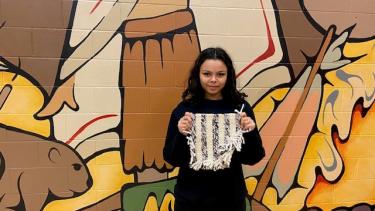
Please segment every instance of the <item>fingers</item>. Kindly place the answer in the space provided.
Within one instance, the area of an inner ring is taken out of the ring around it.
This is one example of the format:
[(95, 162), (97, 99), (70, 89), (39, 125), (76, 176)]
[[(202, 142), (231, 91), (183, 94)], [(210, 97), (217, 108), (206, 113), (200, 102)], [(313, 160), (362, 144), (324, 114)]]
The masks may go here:
[(248, 129), (246, 130), (253, 131), (251, 130), (255, 129), (256, 125), (254, 121), (252, 119), (248, 125)]
[(190, 131), (192, 127), (192, 113), (188, 112), (185, 112), (185, 115), (183, 117), (182, 116), (178, 122), (178, 128), (181, 134), (186, 135), (187, 135), (188, 131)]
[(191, 123), (192, 121), (192, 113), (190, 112), (185, 112), (185, 114), (183, 118)]
[(185, 116), (187, 115), (191, 117), (192, 117), (193, 114), (190, 112), (185, 112)]
[(240, 125), (242, 130), (246, 131), (250, 131), (254, 129), (256, 126), (255, 122), (249, 117), (243, 117), (242, 119), (241, 117)]
[(247, 114), (245, 112), (241, 112), (240, 115), (241, 118), (247, 117)]

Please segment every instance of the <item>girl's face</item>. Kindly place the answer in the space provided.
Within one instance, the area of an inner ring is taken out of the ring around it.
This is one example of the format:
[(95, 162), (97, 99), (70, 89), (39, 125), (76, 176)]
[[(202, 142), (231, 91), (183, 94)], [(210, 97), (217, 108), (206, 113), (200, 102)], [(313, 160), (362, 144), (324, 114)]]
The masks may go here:
[(226, 83), (227, 77), (227, 73), (228, 71), (226, 66), (221, 60), (215, 59), (208, 59), (203, 62), (203, 63), (200, 68), (199, 74), (200, 82), (200, 83), (202, 87), (205, 92), (205, 98), (211, 100), (217, 100), (222, 99), (222, 92), (221, 92), (224, 87)]

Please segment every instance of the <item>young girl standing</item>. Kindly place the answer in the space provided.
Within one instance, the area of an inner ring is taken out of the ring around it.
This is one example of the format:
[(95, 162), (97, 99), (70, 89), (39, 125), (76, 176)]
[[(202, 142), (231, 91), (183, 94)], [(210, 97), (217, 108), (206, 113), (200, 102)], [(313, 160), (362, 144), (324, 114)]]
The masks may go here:
[[(175, 211), (197, 211), (202, 210), (245, 211), (245, 199), (247, 192), (244, 180), (241, 164), (246, 164), (253, 165), (260, 161), (265, 155), (258, 129), (255, 123), (255, 118), (251, 107), (245, 100), (245, 94), (239, 92), (236, 88), (236, 83), (235, 72), (232, 61), (228, 54), (222, 48), (209, 48), (202, 51), (196, 60), (189, 76), (187, 89), (183, 92), (182, 101), (173, 111), (170, 120), (163, 153), (165, 160), (172, 165), (180, 168), (175, 189)], [(243, 131), (251, 131), (243, 133), (244, 143), (241, 147), (241, 151), (234, 151), (229, 167), (215, 171), (203, 169), (198, 170), (190, 168), (189, 164), (191, 156), (187, 137), (193, 126), (193, 114), (199, 113), (210, 114), (221, 114), (234, 113), (235, 110), (240, 110), (242, 106), (243, 110), (240, 114), (240, 126)]]

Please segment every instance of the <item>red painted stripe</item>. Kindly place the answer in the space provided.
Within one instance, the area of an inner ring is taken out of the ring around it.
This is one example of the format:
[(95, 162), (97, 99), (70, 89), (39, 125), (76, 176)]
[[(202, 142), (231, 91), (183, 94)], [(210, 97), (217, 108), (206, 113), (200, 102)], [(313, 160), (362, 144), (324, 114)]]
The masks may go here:
[(102, 119), (118, 116), (114, 114), (107, 114), (109, 115), (105, 115), (97, 117), (91, 120), (78, 129), (74, 135), (67, 141), (64, 143), (69, 144), (74, 140), (74, 139), (88, 127), (94, 123), (95, 122)]
[(95, 11), (102, 1), (103, 0), (98, 0), (93, 8), (90, 12), (91, 15), (94, 11)]
[(270, 28), (265, 12), (262, 0), (260, 0), (266, 25), (268, 42), (268, 47), (265, 52), (258, 57), (248, 65), (241, 70), (236, 76), (237, 77), (238, 77), (244, 73), (246, 71), (252, 66), (257, 63), (270, 57), (275, 54), (275, 46), (271, 35)]

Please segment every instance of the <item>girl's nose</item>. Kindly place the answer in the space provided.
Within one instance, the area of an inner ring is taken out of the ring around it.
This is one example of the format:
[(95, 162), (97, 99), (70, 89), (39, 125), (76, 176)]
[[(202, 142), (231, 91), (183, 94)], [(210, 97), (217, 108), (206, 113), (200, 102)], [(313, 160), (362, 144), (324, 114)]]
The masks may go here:
[(210, 78), (210, 81), (215, 82), (217, 81), (217, 77), (213, 76)]

